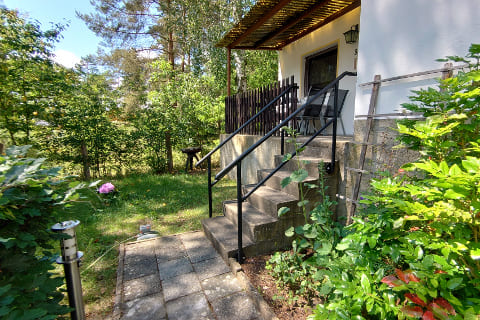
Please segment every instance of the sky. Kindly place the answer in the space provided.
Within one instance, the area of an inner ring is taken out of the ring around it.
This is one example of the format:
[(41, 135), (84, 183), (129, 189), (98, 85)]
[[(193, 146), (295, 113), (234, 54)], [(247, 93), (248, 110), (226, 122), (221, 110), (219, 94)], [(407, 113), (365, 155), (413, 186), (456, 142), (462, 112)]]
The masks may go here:
[(81, 57), (96, 53), (99, 44), (101, 40), (91, 31), (90, 31), (82, 20), (76, 17), (75, 10), (84, 13), (89, 13), (95, 11), (89, 0), (0, 0), (0, 5), (4, 5), (9, 9), (17, 9), (22, 13), (28, 13), (29, 19), (38, 20), (41, 24), (41, 30), (48, 30), (52, 24), (70, 24), (62, 33), (63, 38), (56, 44), (56, 48), (54, 52), (56, 56), (55, 60), (59, 63), (67, 67), (73, 67), (75, 63), (79, 62)]

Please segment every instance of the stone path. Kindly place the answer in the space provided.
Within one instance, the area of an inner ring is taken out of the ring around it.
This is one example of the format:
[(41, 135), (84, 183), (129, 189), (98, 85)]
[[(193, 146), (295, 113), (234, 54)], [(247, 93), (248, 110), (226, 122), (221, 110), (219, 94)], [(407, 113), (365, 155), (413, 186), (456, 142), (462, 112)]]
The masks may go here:
[(129, 320), (181, 320), (209, 319), (226, 320), (258, 320), (266, 318), (259, 311), (258, 302), (249, 292), (248, 285), (231, 272), (230, 268), (215, 250), (203, 232), (199, 231), (129, 243), (121, 246), (117, 279), (117, 289), (114, 314), (114, 319)]

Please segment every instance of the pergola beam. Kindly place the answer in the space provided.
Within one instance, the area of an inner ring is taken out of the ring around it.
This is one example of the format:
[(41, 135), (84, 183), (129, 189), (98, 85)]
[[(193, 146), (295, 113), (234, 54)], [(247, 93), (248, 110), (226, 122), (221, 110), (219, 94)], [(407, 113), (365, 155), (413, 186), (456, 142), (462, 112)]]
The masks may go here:
[(353, 10), (361, 5), (361, 0), (355, 0), (354, 2), (336, 13), (330, 16), (321, 22), (305, 30), (294, 37), (276, 47), (277, 50), (279, 50), (285, 46), (301, 38), (319, 28), (335, 20), (336, 19), (352, 10)]
[(240, 43), (242, 40), (255, 31), (267, 21), (272, 17), (292, 0), (282, 0), (277, 4), (266, 14), (259, 19), (255, 24), (250, 27), (238, 38), (227, 47), (231, 48), (234, 48), (236, 44)]
[(279, 29), (277, 29), (270, 33), (266, 36), (258, 41), (254, 44), (254, 49), (256, 49), (260, 47), (266, 42), (267, 42), (278, 35), (289, 29), (300, 21), (312, 15), (316, 10), (320, 8), (328, 2), (330, 0), (323, 0), (319, 2), (312, 6), (302, 14), (299, 16), (295, 17), (289, 21), (283, 26)]

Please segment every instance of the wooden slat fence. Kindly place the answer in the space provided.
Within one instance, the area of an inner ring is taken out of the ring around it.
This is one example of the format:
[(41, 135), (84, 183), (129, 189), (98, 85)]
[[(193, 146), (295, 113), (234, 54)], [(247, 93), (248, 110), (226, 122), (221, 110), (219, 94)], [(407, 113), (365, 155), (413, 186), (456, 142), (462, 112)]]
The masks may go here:
[[(226, 97), (225, 102), (225, 129), (227, 134), (232, 133), (269, 103), (271, 101), (290, 86), (294, 84), (294, 77), (293, 77), (260, 88), (243, 93)], [(241, 134), (260, 135), (264, 135), (272, 129), (297, 109), (297, 86), (292, 86), (292, 88), (258, 118), (248, 126), (242, 130)], [(291, 126), (295, 128), (296, 124), (293, 120)], [(281, 135), (278, 130), (275, 135)]]

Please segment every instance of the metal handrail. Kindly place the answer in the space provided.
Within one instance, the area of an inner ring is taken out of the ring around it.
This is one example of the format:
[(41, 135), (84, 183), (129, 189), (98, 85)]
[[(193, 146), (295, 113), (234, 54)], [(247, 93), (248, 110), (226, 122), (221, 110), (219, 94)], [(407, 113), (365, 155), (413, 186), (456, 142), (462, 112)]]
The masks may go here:
[[(211, 152), (203, 158), (208, 158), (208, 168), (209, 174), (208, 178), (209, 192), (209, 209), (211, 218), (211, 187), (217, 183), (223, 177), (227, 174), (235, 167), (237, 171), (237, 241), (238, 246), (237, 259), (241, 263), (244, 258), (242, 246), (243, 224), (242, 218), (243, 212), (242, 203), (255, 191), (284, 166), (289, 161), (296, 156), (297, 152), (293, 152), (291, 157), (287, 161), (283, 162), (253, 188), (246, 195), (242, 196), (241, 170), (243, 159), (247, 156), (276, 132), (285, 126), (295, 117), (320, 96), (324, 94), (329, 90), (334, 88), (334, 117), (306, 141), (300, 148), (302, 148), (308, 144), (328, 127), (333, 124), (332, 143), (332, 148), (331, 163), (326, 165), (325, 169), (329, 173), (333, 173), (335, 166), (336, 138), (338, 110), (338, 85), (340, 80), (347, 76), (356, 76), (357, 72), (344, 72), (320, 91), (311, 97), (299, 108), (291, 114), (263, 137), (245, 151), (215, 176), (215, 182), (211, 182)], [(229, 138), (238, 133), (239, 129), (232, 134)], [(259, 112), (264, 112), (265, 107)], [(220, 149), (216, 147), (215, 151)], [(250, 119), (247, 123), (251, 123)]]
[[(216, 147), (196, 163), (195, 167), (197, 167), (206, 160), (207, 160), (208, 191), (209, 216), (211, 219), (213, 210), (212, 199), (212, 187), (219, 181), (217, 180), (212, 183), (211, 178), (212, 173), (211, 166), (211, 156), (228, 142), (236, 135), (247, 126), (251, 123), (257, 118), (264, 112), (273, 105), (280, 99), (283, 97), (291, 90), (299, 87), (293, 83), (283, 91), (278, 95), (264, 107), (251, 118)], [(284, 136), (282, 132), (281, 138), (282, 148), (282, 154), (283, 152)], [(293, 76), (291, 81), (293, 82)]]
[(197, 167), (222, 147), (228, 142), (235, 136), (239, 133), (247, 126), (256, 119), (265, 111), (272, 105), (278, 101), (281, 98), (288, 92), (294, 88), (298, 88), (297, 84), (293, 84), (289, 86), (276, 97), (252, 117), (236, 130), (226, 139), (218, 145), (211, 151), (196, 163), (195, 167)]
[[(264, 136), (240, 155), (227, 166), (222, 170), (215, 176), (215, 180), (219, 180), (235, 167), (238, 162), (241, 161), (271, 136), (278, 130), (287, 125), (289, 121), (293, 119), (297, 115), (320, 96), (324, 94), (329, 90), (338, 85), (338, 82), (346, 76), (356, 76), (357, 72), (349, 72), (347, 71), (343, 73), (317, 93), (309, 98), (303, 105), (291, 114), (283, 121), (271, 130)], [(335, 110), (334, 114), (336, 119), (336, 114), (337, 110)], [(335, 99), (335, 104), (336, 106), (337, 99)], [(336, 132), (334, 132), (334, 136), (336, 136)]]
[[(261, 186), (265, 183), (276, 173), (285, 165), (287, 164), (289, 160), (293, 158), (297, 155), (297, 151), (293, 151), (295, 152), (291, 153), (291, 158), (285, 161), (284, 161), (274, 169), (264, 178), (259, 182), (246, 194), (242, 197), (242, 201), (243, 201), (247, 200), (250, 196), (252, 194)], [(299, 150), (304, 148), (307, 145), (333, 123), (334, 119), (333, 118), (330, 120), (315, 133), (304, 143), (298, 148)], [(327, 167), (328, 172), (332, 171), (333, 173), (333, 167), (331, 170), (328, 163), (327, 165), (328, 169)]]

